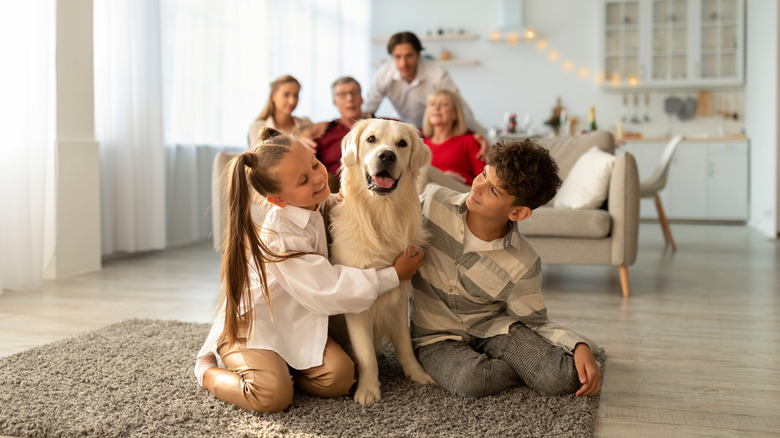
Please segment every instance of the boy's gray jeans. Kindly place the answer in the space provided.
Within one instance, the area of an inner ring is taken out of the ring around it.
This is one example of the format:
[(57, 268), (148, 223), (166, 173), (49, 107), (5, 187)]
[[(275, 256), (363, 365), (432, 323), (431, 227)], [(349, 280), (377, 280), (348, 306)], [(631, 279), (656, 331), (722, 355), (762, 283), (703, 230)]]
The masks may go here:
[(478, 397), (498, 393), (512, 387), (524, 384), (544, 395), (562, 395), (576, 392), (581, 385), (575, 368), (573, 355), (550, 343), (521, 323), (516, 323), (510, 329), (509, 334), (495, 336), (487, 339), (473, 338), (469, 342), (450, 340), (441, 341), (417, 349), (417, 356), (421, 364), (437, 384), (455, 394)]

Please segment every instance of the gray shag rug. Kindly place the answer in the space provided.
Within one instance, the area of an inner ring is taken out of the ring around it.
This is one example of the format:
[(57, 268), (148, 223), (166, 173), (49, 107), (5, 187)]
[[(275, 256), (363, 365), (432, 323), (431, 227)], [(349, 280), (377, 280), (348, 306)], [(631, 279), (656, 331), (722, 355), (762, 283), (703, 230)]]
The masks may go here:
[[(592, 437), (600, 397), (544, 397), (525, 387), (514, 388), (497, 395), (477, 399), (455, 396), (436, 386), (422, 386), (406, 380), (394, 357), (389, 356), (379, 362), (383, 399), (363, 407), (348, 397), (324, 399), (296, 393), (293, 405), (283, 413), (257, 414), (219, 401), (198, 385), (193, 373), (194, 358), (209, 330), (210, 325), (145, 319), (126, 321), (0, 359), (0, 434), (27, 437), (117, 436), (192, 437), (414, 437), (419, 436)], [(596, 355), (603, 365), (605, 357), (603, 350)]]

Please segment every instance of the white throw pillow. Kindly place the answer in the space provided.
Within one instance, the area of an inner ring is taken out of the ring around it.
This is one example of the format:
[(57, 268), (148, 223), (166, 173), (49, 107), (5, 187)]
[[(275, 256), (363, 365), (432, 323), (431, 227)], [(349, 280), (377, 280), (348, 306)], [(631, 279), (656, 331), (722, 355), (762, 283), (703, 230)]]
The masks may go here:
[(563, 183), (553, 203), (554, 207), (575, 209), (600, 207), (607, 198), (609, 182), (616, 157), (602, 150), (597, 146), (593, 146), (576, 161), (569, 174)]

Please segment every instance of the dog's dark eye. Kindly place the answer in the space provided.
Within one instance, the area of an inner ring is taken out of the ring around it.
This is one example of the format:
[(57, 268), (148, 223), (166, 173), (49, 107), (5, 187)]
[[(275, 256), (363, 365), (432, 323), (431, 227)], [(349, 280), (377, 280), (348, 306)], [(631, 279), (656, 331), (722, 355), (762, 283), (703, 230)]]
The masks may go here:
[(376, 141), (376, 139), (374, 135), (370, 136), (365, 140), (369, 143), (375, 143)]
[(397, 146), (401, 147), (405, 147), (407, 146), (407, 142), (404, 140), (400, 140), (397, 144)]

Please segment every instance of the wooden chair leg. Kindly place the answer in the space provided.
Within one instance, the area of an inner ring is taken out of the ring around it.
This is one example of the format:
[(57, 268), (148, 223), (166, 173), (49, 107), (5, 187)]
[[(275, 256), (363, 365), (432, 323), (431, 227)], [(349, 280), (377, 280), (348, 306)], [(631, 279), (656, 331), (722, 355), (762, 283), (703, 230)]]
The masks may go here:
[(622, 291), (623, 297), (629, 297), (630, 293), (629, 281), (628, 272), (628, 266), (619, 266), (619, 271)]
[(657, 193), (654, 197), (656, 206), (658, 212), (659, 220), (661, 224), (664, 235), (665, 240), (667, 244), (671, 246), (673, 252), (677, 251), (676, 250), (676, 246), (672, 236), (668, 221), (665, 214), (660, 197)]

